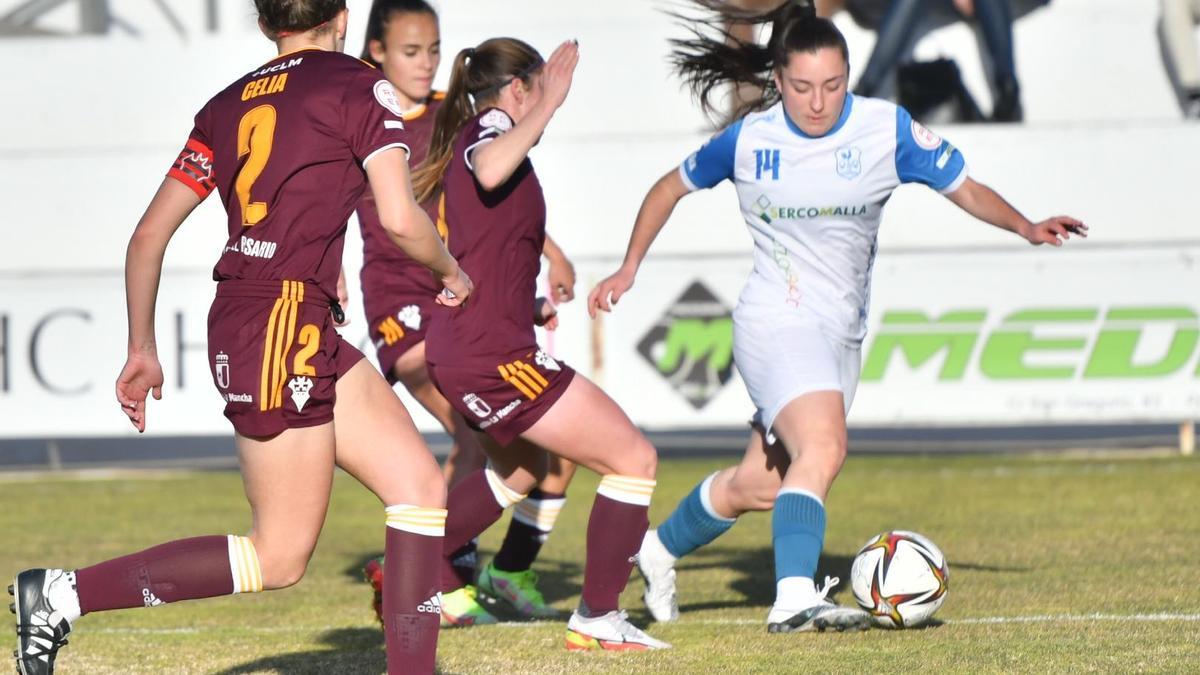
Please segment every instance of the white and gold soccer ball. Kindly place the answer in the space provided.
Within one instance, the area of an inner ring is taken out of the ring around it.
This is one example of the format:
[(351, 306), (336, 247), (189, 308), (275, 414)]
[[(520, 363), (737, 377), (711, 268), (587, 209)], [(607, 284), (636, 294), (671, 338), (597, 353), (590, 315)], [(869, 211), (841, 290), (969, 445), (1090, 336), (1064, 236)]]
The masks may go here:
[(948, 589), (949, 566), (941, 550), (928, 538), (913, 532), (897, 530), (875, 535), (857, 553), (851, 568), (852, 590), (859, 605), (871, 614), (877, 626), (889, 628), (902, 628), (918, 626), (928, 621), (945, 600)]

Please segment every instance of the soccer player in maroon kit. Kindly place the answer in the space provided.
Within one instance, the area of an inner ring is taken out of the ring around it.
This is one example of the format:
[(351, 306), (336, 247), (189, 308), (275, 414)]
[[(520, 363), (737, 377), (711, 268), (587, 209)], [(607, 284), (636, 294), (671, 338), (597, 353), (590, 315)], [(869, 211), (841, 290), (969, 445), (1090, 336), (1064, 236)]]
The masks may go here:
[(516, 39), (498, 38), (458, 52), (426, 161), (414, 174), (414, 189), (419, 199), (440, 188), (444, 196), (444, 233), (449, 247), (477, 277), (475, 298), (457, 312), (435, 311), (427, 332), (426, 353), (431, 380), (460, 414), (479, 430), (490, 464), (464, 478), (449, 493), (443, 574), (443, 611), (461, 602), (464, 591), (448, 562), (453, 550), (494, 523), (506, 508), (519, 502), (545, 472), (548, 451), (598, 472), (602, 477), (588, 524), (585, 575), (581, 603), (568, 622), (567, 649), (648, 649), (669, 647), (633, 626), (617, 605), (647, 523), (647, 509), (655, 485), (656, 451), (617, 405), (595, 385), (537, 347), (534, 326), (544, 317), (534, 299), (545, 230), (546, 203), (528, 154), (567, 95), (578, 56), (577, 44), (567, 41), (545, 62), (532, 47)]
[(207, 536), (175, 541), (75, 571), (39, 569), (21, 571), (14, 584), (20, 673), (48, 673), (75, 620), (86, 613), (288, 587), (302, 578), (326, 514), (335, 463), (379, 496), (386, 508), (386, 550), (391, 559), (384, 601), (388, 673), (433, 672), (439, 623), (438, 575), (445, 519), (445, 489), (437, 465), (398, 399), (374, 369), (334, 331), (332, 314), (342, 314), (334, 299), (347, 219), (370, 182), (383, 222), (396, 244), (435, 273), (445, 287), (441, 302), (453, 306), (465, 301), (473, 288), (408, 190), (407, 139), (394, 89), (375, 69), (340, 52), (348, 20), (344, 0), (256, 0), (261, 29), (278, 44), (279, 56), (241, 78), (211, 99), (197, 115), (191, 135), (131, 237), (126, 262), (130, 355), (115, 387), (120, 406), (139, 432), (145, 430), (147, 393), (160, 399), (163, 376), (155, 350), (154, 309), (164, 250), (174, 232), (197, 205), (216, 188), (228, 213), (229, 238), (213, 273), (219, 284), (209, 318), (209, 346), (214, 380), (232, 423), (253, 524), (249, 536)]
[[(383, 228), (372, 197), (368, 193), (357, 208), (365, 248), (361, 282), (365, 313), (381, 370), (390, 383), (402, 382), (411, 395), (441, 423), (453, 442), (443, 472), (451, 489), (459, 479), (483, 467), (486, 459), (473, 431), (430, 381), (425, 361), (425, 333), (438, 289), (430, 272), (394, 245)], [(414, 167), (424, 160), (444, 94), (431, 88), (440, 60), (441, 39), (436, 11), (424, 0), (375, 0), (369, 14), (362, 59), (377, 66), (394, 86), (401, 106), (411, 152), (409, 162)], [(525, 618), (556, 618), (559, 612), (545, 603), (531, 567), (564, 504), (566, 490), (576, 466), (557, 457), (543, 480), (516, 508), (501, 550), (478, 577), (483, 592), (504, 600)], [(454, 612), (443, 610), (442, 625), (468, 625), (494, 623), (498, 620), (481, 603), (475, 602), (476, 540), (472, 540), (455, 554), (454, 563), (472, 601)], [(543, 252), (549, 262), (549, 281), (558, 302), (574, 298), (574, 267), (547, 235)], [(375, 609), (381, 610), (383, 557), (368, 561), (363, 574), (375, 589)], [(421, 203), (433, 222), (439, 222), (440, 194), (434, 193)]]

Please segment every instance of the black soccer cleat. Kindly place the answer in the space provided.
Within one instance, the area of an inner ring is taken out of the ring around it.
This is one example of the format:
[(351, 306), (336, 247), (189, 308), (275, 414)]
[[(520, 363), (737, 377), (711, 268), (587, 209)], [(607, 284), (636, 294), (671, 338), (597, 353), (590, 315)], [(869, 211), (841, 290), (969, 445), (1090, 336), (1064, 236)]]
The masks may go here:
[(64, 573), (60, 570), (30, 569), (19, 573), (13, 586), (15, 599), (13, 610), (16, 616), (17, 649), (14, 653), (19, 675), (52, 675), (58, 650), (67, 644), (67, 636), (71, 630), (70, 624), (62, 614), (52, 608), (46, 597), (51, 582)]

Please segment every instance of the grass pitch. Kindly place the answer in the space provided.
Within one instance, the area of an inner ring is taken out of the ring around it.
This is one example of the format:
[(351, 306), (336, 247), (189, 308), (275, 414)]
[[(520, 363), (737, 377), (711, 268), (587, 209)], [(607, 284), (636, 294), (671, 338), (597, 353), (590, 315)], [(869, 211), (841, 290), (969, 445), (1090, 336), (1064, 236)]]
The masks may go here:
[[(639, 654), (571, 654), (562, 649), (564, 623), (512, 624), (442, 632), (438, 665), (443, 673), (665, 673), (962, 672), (1200, 672), (1200, 460), (1173, 457), (986, 456), (982, 457), (852, 457), (830, 495), (826, 550), (819, 571), (843, 578), (835, 599), (851, 604), (848, 572), (851, 556), (870, 535), (897, 527), (925, 533), (945, 551), (951, 567), (949, 598), (936, 617), (943, 623), (926, 629), (849, 634), (767, 635), (764, 618), (775, 591), (769, 514), (749, 514), (722, 538), (681, 561), (678, 580), (682, 619), (673, 625), (649, 625), (650, 633), (675, 644), (674, 650)], [(343, 474), (336, 482), (330, 515), (306, 579), (293, 590), (86, 616), (60, 656), (58, 673), (76, 673), (380, 673), (384, 671), (382, 639), (370, 609), (370, 592), (357, 573), (360, 562), (382, 548), (383, 511), (371, 495)], [(5, 534), (0, 569), (7, 576), (29, 565), (80, 566), (177, 537), (245, 531), (250, 523), (238, 475), (224, 472), (164, 474), (107, 479), (0, 480), (0, 530)], [(587, 516), (597, 480), (581, 471), (560, 520), (537, 565), (547, 599), (566, 611), (578, 602)], [(694, 483), (732, 459), (662, 461), (651, 524), (659, 524)], [(642, 585), (635, 572), (622, 601), (641, 625), (649, 620), (640, 603)], [(482, 549), (493, 552), (502, 537), (507, 518), (485, 535)]]

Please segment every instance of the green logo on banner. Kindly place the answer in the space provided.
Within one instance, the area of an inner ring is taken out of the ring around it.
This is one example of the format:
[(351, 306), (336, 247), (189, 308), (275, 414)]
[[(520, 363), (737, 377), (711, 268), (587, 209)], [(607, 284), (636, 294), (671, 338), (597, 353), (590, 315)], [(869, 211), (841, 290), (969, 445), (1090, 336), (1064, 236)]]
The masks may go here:
[[(961, 381), (974, 358), (979, 372), (990, 380), (1056, 380), (1166, 377), (1186, 368), (1200, 342), (1200, 316), (1190, 307), (1114, 307), (1103, 313), (1099, 309), (1077, 308), (1019, 310), (1010, 314), (988, 334), (984, 332), (986, 309), (950, 310), (936, 317), (914, 310), (887, 311), (883, 316), (879, 330), (864, 361), (862, 381), (881, 381), (897, 361), (914, 370), (939, 359), (938, 381)], [(1167, 344), (1138, 352), (1146, 333), (1151, 329), (1171, 332)]]
[(695, 409), (702, 409), (732, 377), (732, 342), (733, 336), (731, 311), (706, 287), (698, 281), (691, 284), (679, 298), (669, 307), (663, 316), (638, 343), (637, 350)]

